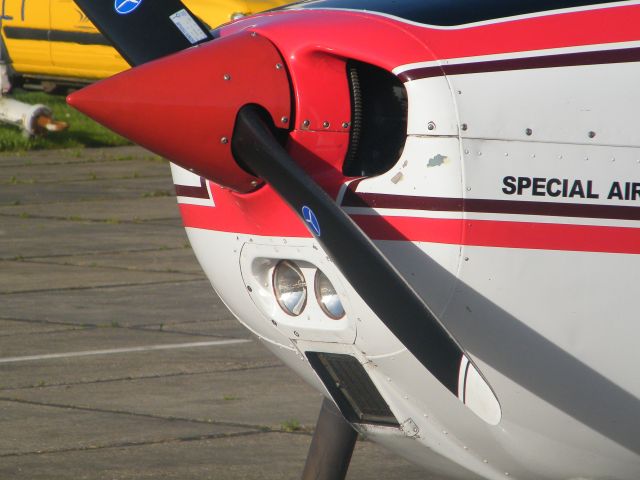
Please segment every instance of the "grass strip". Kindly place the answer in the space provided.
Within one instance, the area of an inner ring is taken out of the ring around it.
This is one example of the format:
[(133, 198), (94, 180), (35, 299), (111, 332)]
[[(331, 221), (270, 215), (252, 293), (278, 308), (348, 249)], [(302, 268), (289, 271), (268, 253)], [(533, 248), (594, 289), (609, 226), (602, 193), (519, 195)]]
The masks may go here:
[(21, 151), (51, 149), (95, 147), (105, 147), (130, 145), (131, 142), (103, 127), (87, 117), (68, 106), (64, 95), (56, 95), (15, 89), (8, 97), (30, 104), (44, 104), (52, 110), (55, 119), (70, 123), (69, 129), (63, 132), (53, 132), (46, 135), (29, 138), (25, 137), (20, 129), (12, 125), (0, 123), (0, 151)]

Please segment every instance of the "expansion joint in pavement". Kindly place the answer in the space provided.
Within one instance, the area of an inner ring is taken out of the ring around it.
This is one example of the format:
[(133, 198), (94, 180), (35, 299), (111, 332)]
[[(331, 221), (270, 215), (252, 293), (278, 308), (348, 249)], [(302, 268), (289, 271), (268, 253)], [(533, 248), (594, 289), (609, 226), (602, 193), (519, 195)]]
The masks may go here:
[(0, 261), (30, 261), (36, 259), (84, 257), (93, 256), (116, 255), (135, 254), (157, 252), (166, 252), (185, 249), (191, 247), (154, 247), (152, 248), (141, 248), (114, 250), (105, 250), (90, 252), (81, 251), (77, 253), (64, 253), (43, 255), (21, 256), (19, 260), (16, 260), (16, 257), (0, 257)]
[(193, 279), (196, 277), (200, 280), (204, 280), (207, 278), (201, 273), (189, 272), (181, 271), (173, 269), (169, 270), (152, 270), (140, 268), (134, 268), (111, 265), (90, 265), (67, 263), (60, 263), (53, 261), (47, 261), (47, 257), (41, 257), (37, 259), (25, 259), (19, 260), (25, 263), (33, 264), (54, 265), (62, 267), (79, 267), (104, 270), (124, 271), (155, 274), (172, 274), (188, 276), (188, 279)]
[(153, 440), (136, 442), (123, 442), (100, 445), (93, 445), (59, 449), (48, 449), (24, 452), (15, 452), (4, 454), (0, 454), (0, 458), (21, 457), (36, 455), (57, 454), (75, 452), (90, 451), (119, 448), (139, 447), (175, 443), (182, 443), (202, 441), (219, 439), (232, 438), (261, 435), (274, 432), (260, 429), (250, 431), (231, 433), (222, 433), (202, 435), (184, 436)]
[(17, 391), (23, 390), (81, 386), (108, 383), (114, 383), (124, 381), (131, 382), (135, 381), (161, 379), (177, 377), (190, 377), (194, 376), (227, 373), (251, 371), (273, 368), (284, 368), (283, 364), (279, 362), (274, 362), (261, 365), (237, 367), (189, 372), (179, 372), (163, 374), (132, 376), (74, 382), (64, 382), (58, 383), (29, 385), (14, 387), (0, 387), (0, 392)]
[[(27, 219), (42, 220), (67, 221), (77, 223), (86, 223), (109, 224), (114, 223), (112, 219), (104, 218), (87, 218), (83, 217), (79, 218), (73, 218), (65, 216), (42, 215), (29, 213)], [(147, 220), (134, 220), (120, 219), (116, 222), (119, 224), (147, 225), (156, 225), (156, 222), (169, 221), (174, 220), (173, 216), (163, 218), (155, 218)], [(22, 213), (11, 213), (1, 212), (0, 217), (13, 218), (24, 218)], [(41, 205), (38, 203), (28, 203), (30, 204), (19, 205), (23, 207)], [(15, 206), (13, 205), (0, 205), (1, 206)]]
[(140, 283), (129, 283), (113, 284), (90, 286), (78, 286), (59, 288), (38, 289), (30, 290), (23, 290), (12, 292), (1, 292), (0, 296), (5, 295), (15, 295), (32, 293), (53, 292), (78, 291), (91, 290), (99, 290), (113, 288), (121, 288), (143, 286), (163, 285), (170, 284), (179, 284), (202, 281), (202, 278), (196, 278), (194, 279), (177, 279)]
[(204, 420), (172, 416), (163, 416), (146, 413), (118, 410), (104, 409), (93, 407), (88, 407), (69, 404), (61, 404), (46, 402), (39, 402), (16, 398), (0, 396), (0, 401), (36, 406), (79, 411), (127, 416), (174, 422), (183, 422), (204, 425), (231, 427), (265, 431), (277, 431), (263, 425), (256, 425), (237, 422), (233, 422), (210, 420)]

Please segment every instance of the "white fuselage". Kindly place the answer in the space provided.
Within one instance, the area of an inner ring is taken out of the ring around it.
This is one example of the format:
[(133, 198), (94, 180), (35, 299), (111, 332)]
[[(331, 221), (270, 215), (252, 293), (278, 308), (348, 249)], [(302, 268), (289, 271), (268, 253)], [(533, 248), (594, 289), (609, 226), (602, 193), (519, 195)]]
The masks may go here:
[[(398, 66), (394, 74), (435, 65), (473, 65), (468, 72), (427, 77), (406, 82), (409, 109), (407, 142), (397, 165), (383, 175), (358, 182), (353, 196), (380, 196), (377, 209), (352, 206), (340, 195), (337, 201), (358, 222), (466, 349), (493, 388), (502, 410), (502, 420), (495, 426), (485, 423), (442, 387), (369, 309), (315, 240), (304, 236), (276, 236), (187, 225), (187, 233), (198, 258), (216, 291), (233, 313), (283, 361), (319, 390), (327, 392), (305, 358), (304, 351), (347, 353), (359, 359), (402, 427), (358, 426), (365, 434), (444, 478), (479, 479), (640, 479), (640, 441), (639, 420), (640, 376), (635, 369), (640, 328), (635, 316), (640, 307), (637, 282), (640, 265), (640, 237), (636, 209), (640, 206), (640, 141), (636, 116), (640, 106), (640, 64), (634, 62), (485, 71), (483, 64), (507, 59), (517, 61), (526, 55), (505, 54)], [(324, 271), (339, 292), (347, 316), (334, 321), (323, 315), (311, 294), (307, 310), (298, 317), (288, 316), (276, 305), (270, 275), (278, 259), (293, 259)], [(526, 53), (527, 58), (633, 48), (636, 44), (612, 44)], [(182, 207), (198, 203), (217, 215), (215, 186), (206, 184), (212, 200), (178, 197)], [(173, 165), (175, 184), (199, 186), (200, 178)], [(458, 199), (464, 207), (436, 207), (438, 199)], [(376, 230), (380, 216), (393, 228)]]

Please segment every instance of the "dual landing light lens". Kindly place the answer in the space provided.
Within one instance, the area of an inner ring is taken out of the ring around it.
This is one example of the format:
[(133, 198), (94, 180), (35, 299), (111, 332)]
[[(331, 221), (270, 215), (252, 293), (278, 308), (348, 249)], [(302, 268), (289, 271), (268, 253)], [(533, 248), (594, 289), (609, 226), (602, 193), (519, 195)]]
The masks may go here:
[(307, 297), (307, 292), (306, 283), (301, 271), (294, 263), (287, 261), (280, 261), (275, 268), (273, 276), (273, 285), (276, 298), (281, 308), (290, 315), (297, 316), (303, 311), (306, 305)]
[(341, 302), (334, 287), (324, 273), (317, 269), (315, 276), (314, 283), (314, 287), (316, 298), (322, 309), (329, 317), (336, 320), (342, 318), (345, 313)]
[[(276, 298), (281, 308), (289, 315), (296, 316), (303, 312), (307, 302), (307, 285), (304, 275), (297, 265), (291, 261), (283, 260), (276, 265), (273, 276), (273, 285)], [(342, 318), (345, 313), (342, 305), (335, 289), (329, 280), (323, 272), (316, 270), (314, 281), (314, 289), (316, 298), (323, 312), (331, 318), (336, 320)]]

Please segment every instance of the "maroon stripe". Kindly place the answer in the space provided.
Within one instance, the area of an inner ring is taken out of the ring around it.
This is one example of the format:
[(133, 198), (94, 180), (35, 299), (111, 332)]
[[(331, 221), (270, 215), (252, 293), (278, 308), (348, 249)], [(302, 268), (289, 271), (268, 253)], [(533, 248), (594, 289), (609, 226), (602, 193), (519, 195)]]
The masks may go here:
[(209, 199), (210, 197), (209, 192), (207, 188), (205, 179), (201, 176), (201, 185), (197, 186), (175, 185), (176, 195), (178, 196), (195, 198), (202, 199)]
[(467, 199), (455, 198), (406, 196), (372, 193), (357, 193), (347, 190), (341, 206), (350, 207), (363, 207), (434, 211), (443, 211), (481, 213), (550, 216), (625, 220), (640, 220), (640, 207), (626, 206), (568, 203), (482, 199)]
[(398, 76), (402, 82), (444, 75), (455, 75), (533, 69), (606, 64), (635, 62), (640, 61), (640, 48), (629, 48), (612, 50), (571, 53), (533, 57), (498, 60), (449, 65), (433, 66), (413, 69), (400, 73)]
[(440, 211), (463, 211), (463, 199), (459, 198), (433, 197), (407, 196), (387, 194), (354, 192), (348, 189), (345, 193), (341, 206), (350, 207), (362, 207), (421, 210)]

